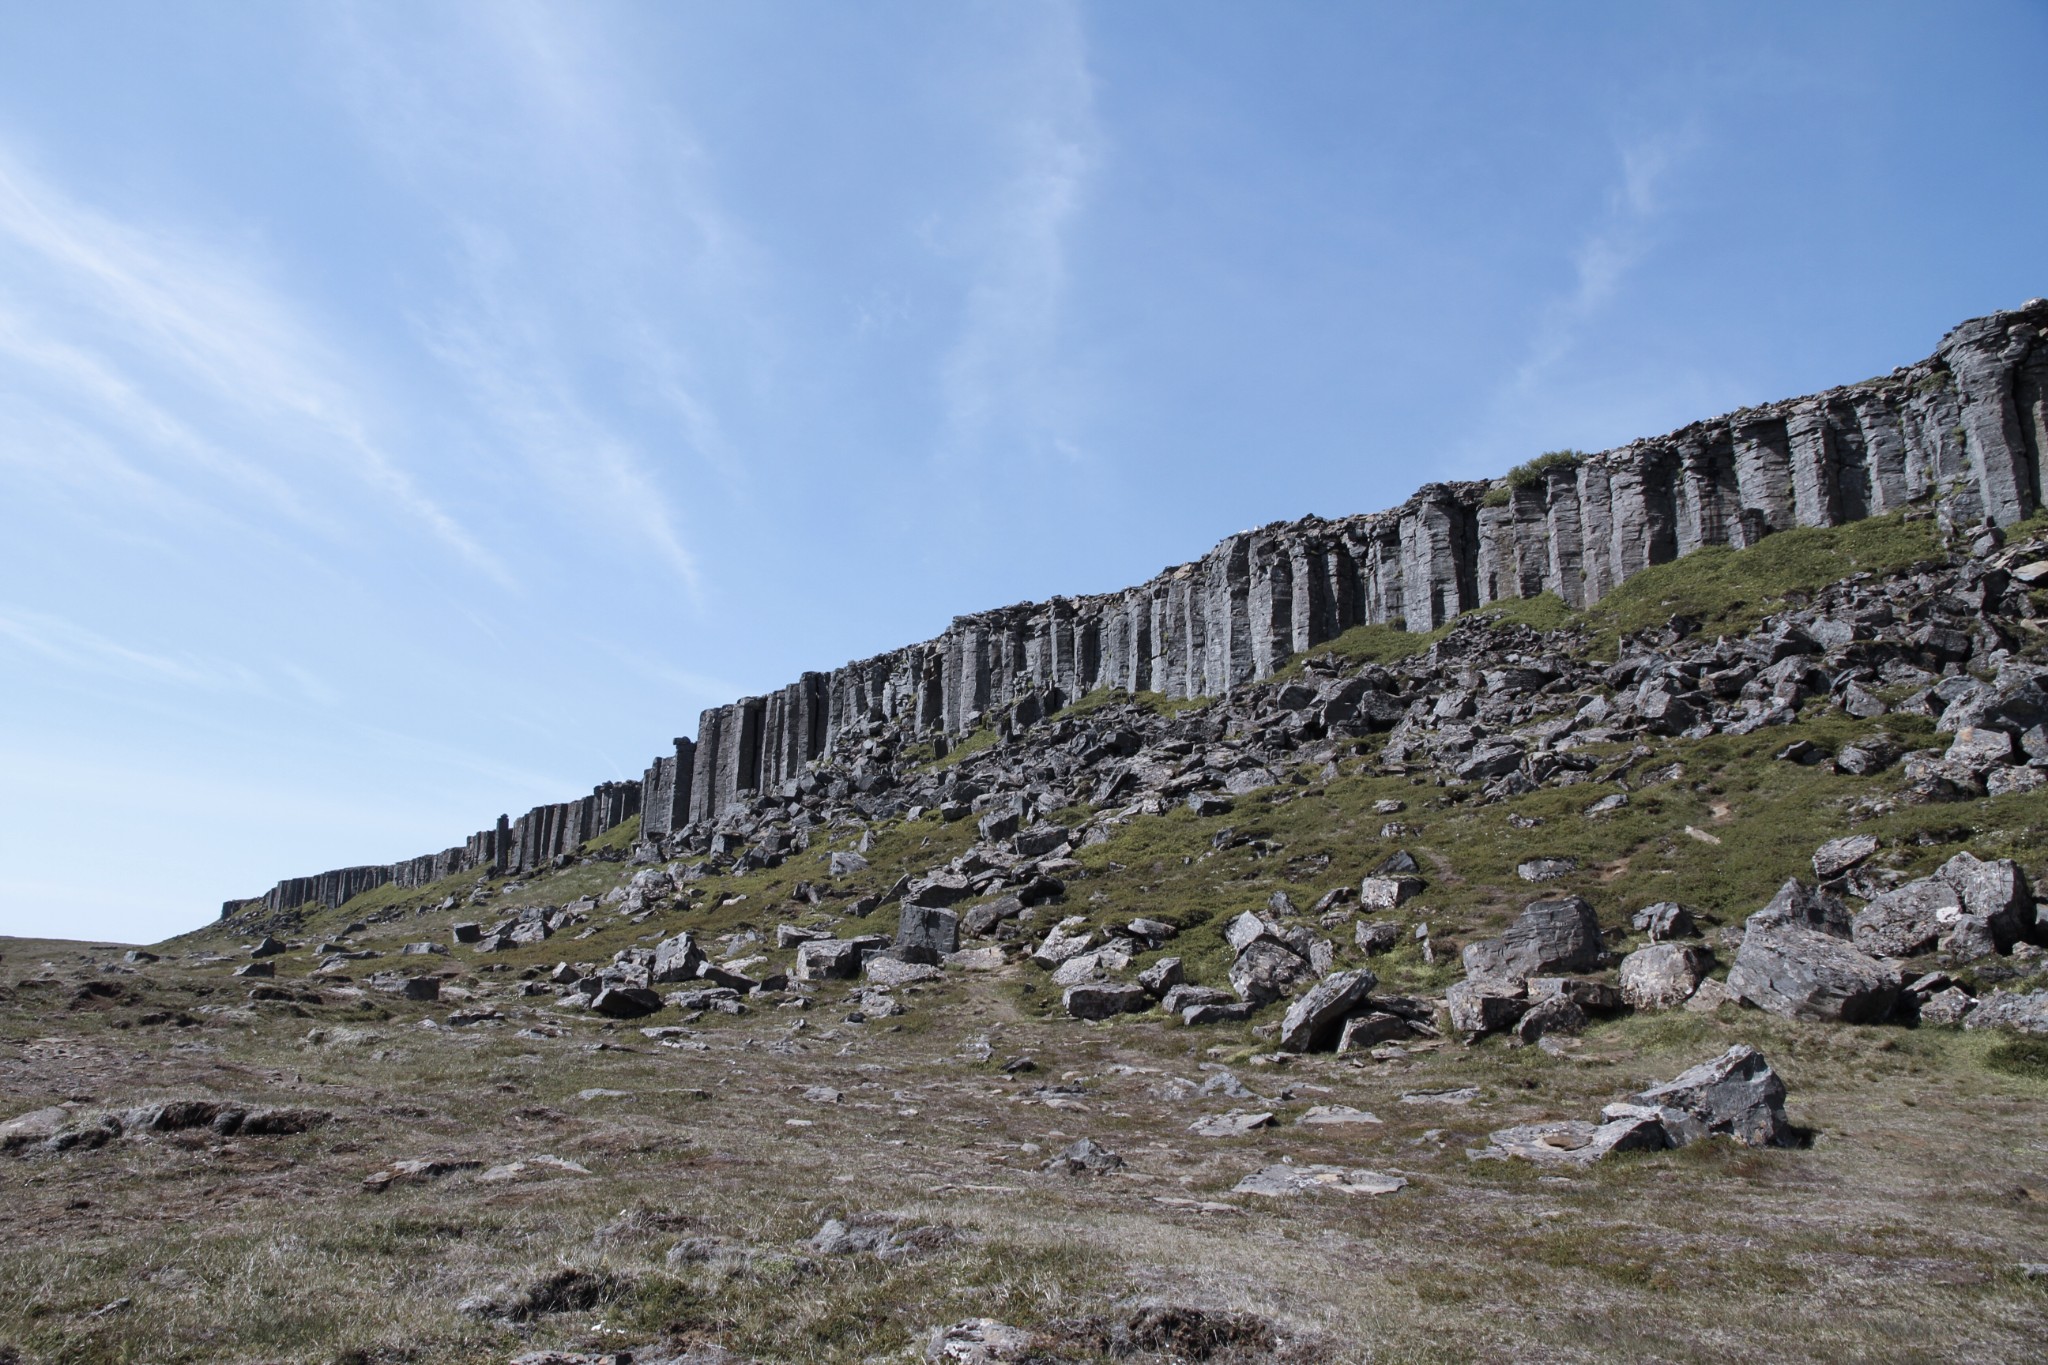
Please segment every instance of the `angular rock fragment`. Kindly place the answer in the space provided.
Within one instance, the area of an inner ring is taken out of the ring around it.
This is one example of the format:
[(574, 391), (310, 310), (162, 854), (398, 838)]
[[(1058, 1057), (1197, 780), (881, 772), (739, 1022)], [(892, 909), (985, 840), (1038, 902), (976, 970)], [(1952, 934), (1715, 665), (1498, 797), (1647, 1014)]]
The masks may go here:
[(1045, 1163), (1041, 1169), (1071, 1175), (1102, 1174), (1123, 1168), (1125, 1162), (1119, 1155), (1085, 1137), (1071, 1144)]
[(1377, 1195), (1393, 1194), (1407, 1185), (1405, 1178), (1372, 1171), (1324, 1165), (1300, 1165), (1281, 1163), (1266, 1167), (1242, 1179), (1233, 1189), (1234, 1193), (1281, 1197), (1313, 1192)]
[(1140, 972), (1136, 979), (1140, 986), (1155, 997), (1162, 999), (1174, 988), (1185, 983), (1182, 959), (1178, 957), (1165, 957)]
[(1334, 1049), (1345, 1017), (1361, 1007), (1377, 984), (1377, 979), (1372, 971), (1359, 969), (1334, 974), (1319, 982), (1290, 1007), (1282, 1022), (1278, 1045), (1284, 1051), (1301, 1052)]
[(1620, 990), (1625, 1001), (1633, 1009), (1651, 1011), (1674, 1008), (1691, 998), (1710, 965), (1706, 951), (1696, 946), (1671, 943), (1655, 943), (1623, 957), (1619, 970)]
[(1595, 970), (1604, 957), (1597, 917), (1592, 907), (1578, 896), (1529, 903), (1502, 937), (1467, 944), (1461, 956), (1468, 976), (1511, 980), (1546, 972)]
[(1631, 923), (1633, 928), (1645, 934), (1655, 943), (1692, 936), (1698, 932), (1692, 915), (1685, 907), (1675, 902), (1657, 902), (1636, 912), (1632, 917)]
[(1865, 834), (1836, 838), (1820, 846), (1812, 856), (1812, 864), (1816, 877), (1823, 881), (1831, 880), (1866, 860), (1879, 849), (1881, 842), (1874, 836)]
[(1662, 1125), (1654, 1118), (1630, 1115), (1600, 1124), (1573, 1120), (1517, 1125), (1490, 1133), (1491, 1149), (1473, 1154), (1518, 1158), (1544, 1165), (1586, 1166), (1614, 1152), (1662, 1149), (1668, 1145)]
[(1504, 978), (1469, 977), (1447, 988), (1445, 1002), (1453, 1029), (1470, 1041), (1511, 1028), (1529, 1006), (1524, 981)]
[(1422, 878), (1410, 876), (1371, 876), (1362, 880), (1359, 893), (1360, 906), (1367, 909), (1393, 909), (1420, 895), (1427, 886)]
[(1932, 950), (1940, 936), (1965, 913), (1961, 896), (1947, 881), (1929, 877), (1914, 881), (1878, 896), (1852, 918), (1852, 937), (1857, 948), (1879, 957), (1908, 958)]
[(1139, 985), (1103, 982), (1074, 985), (1065, 990), (1062, 1000), (1063, 1009), (1071, 1018), (1098, 1020), (1150, 1008), (1153, 1002), (1149, 994)]
[(1238, 955), (1229, 972), (1230, 985), (1244, 1002), (1258, 1007), (1279, 999), (1314, 976), (1314, 969), (1308, 961), (1276, 943), (1265, 938), (1254, 942)]
[(2029, 992), (2010, 992), (2001, 990), (1982, 997), (1963, 1020), (1963, 1028), (1971, 1030), (1997, 1028), (2035, 1035), (2048, 1035), (2048, 989)]
[(1897, 971), (1857, 949), (1844, 939), (1791, 922), (1760, 922), (1753, 915), (1726, 984), (1737, 997), (1768, 1012), (1794, 1018), (1860, 1023), (1881, 1021), (1890, 1012), (1900, 985)]
[(909, 904), (903, 904), (894, 951), (906, 962), (934, 964), (947, 954), (959, 949), (959, 918), (949, 910)]
[(633, 987), (612, 987), (608, 986), (598, 992), (590, 1001), (589, 1007), (593, 1012), (614, 1018), (638, 1018), (657, 1012), (662, 1008), (662, 999), (651, 990)]
[(1259, 1129), (1274, 1125), (1275, 1117), (1270, 1111), (1247, 1111), (1233, 1110), (1226, 1114), (1207, 1116), (1190, 1125), (1189, 1131), (1199, 1136), (1223, 1138), (1244, 1136)]
[[(1691, 1068), (1672, 1080), (1635, 1095), (1636, 1105), (1660, 1107), (1685, 1115), (1689, 1123), (1670, 1133), (1675, 1146), (1705, 1136), (1727, 1136), (1748, 1146), (1785, 1146), (1797, 1139), (1783, 1109), (1787, 1089), (1757, 1048), (1737, 1044), (1719, 1057)], [(1667, 1129), (1673, 1128), (1672, 1121), (1665, 1119)]]

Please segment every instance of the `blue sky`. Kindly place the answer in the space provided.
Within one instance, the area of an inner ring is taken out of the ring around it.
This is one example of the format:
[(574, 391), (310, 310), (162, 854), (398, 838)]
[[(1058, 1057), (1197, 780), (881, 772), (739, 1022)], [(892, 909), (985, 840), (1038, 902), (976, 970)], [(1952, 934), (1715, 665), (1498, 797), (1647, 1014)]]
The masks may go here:
[(281, 876), (437, 850), (493, 819), (639, 771), (701, 708), (938, 632), (956, 612), (1134, 583), (1247, 525), (1392, 506), (1427, 478), (1488, 476), (1547, 448), (1601, 448), (1734, 407), (1862, 378), (1924, 355), (1953, 322), (2048, 292), (2048, 8), (2038, 3), (1728, 5), (1004, 4), (12, 4), (0, 22), (0, 933), (150, 940), (195, 926)]

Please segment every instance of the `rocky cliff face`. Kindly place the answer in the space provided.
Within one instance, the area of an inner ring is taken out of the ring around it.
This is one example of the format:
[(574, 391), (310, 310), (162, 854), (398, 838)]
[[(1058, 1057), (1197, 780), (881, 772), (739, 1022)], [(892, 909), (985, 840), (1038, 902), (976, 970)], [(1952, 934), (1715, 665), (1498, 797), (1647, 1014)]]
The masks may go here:
[[(710, 824), (881, 727), (914, 736), (963, 736), (999, 712), (1022, 725), (1105, 685), (1182, 697), (1214, 696), (1270, 675), (1290, 657), (1362, 624), (1399, 624), (1423, 632), (1489, 602), (1553, 592), (1575, 607), (1591, 605), (1640, 570), (1711, 545), (1749, 546), (1777, 529), (1838, 524), (1929, 502), (1956, 525), (2017, 523), (2048, 500), (2048, 300), (1959, 325), (1928, 359), (1870, 381), (1698, 422), (1676, 432), (1490, 482), (1427, 484), (1397, 509), (1330, 520), (1314, 517), (1237, 533), (1198, 559), (1122, 592), (1011, 606), (958, 618), (937, 638), (802, 678), (777, 691), (702, 712), (696, 736), (654, 760), (640, 783), (604, 783), (582, 800), (539, 807), (435, 855), (284, 880), (256, 901), (275, 911), (314, 901), (329, 906), (388, 882), (414, 887), (469, 869), (534, 870), (638, 813), (644, 835), (659, 837)], [(253, 903), (228, 901), (224, 917)]]

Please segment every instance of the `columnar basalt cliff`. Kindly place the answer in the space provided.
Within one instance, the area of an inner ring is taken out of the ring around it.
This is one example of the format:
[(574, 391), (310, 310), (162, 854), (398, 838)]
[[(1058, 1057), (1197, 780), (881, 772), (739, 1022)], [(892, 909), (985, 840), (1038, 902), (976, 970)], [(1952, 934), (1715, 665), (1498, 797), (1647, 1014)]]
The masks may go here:
[[(2018, 310), (1969, 321), (1948, 333), (1932, 357), (1874, 380), (1734, 413), (1601, 453), (1538, 465), (1496, 482), (1429, 483), (1394, 510), (1329, 520), (1315, 516), (1232, 535), (1202, 558), (1120, 592), (1013, 606), (956, 618), (940, 636), (702, 712), (696, 734), (653, 762), (639, 783), (605, 783), (581, 800), (536, 808), (435, 855), (284, 880), (257, 901), (274, 911), (312, 902), (331, 906), (387, 882), (412, 887), (476, 869), (518, 873), (544, 866), (637, 814), (645, 837), (676, 835), (772, 792), (878, 725), (921, 736), (959, 737), (998, 713), (1019, 727), (1094, 689), (1110, 686), (1179, 698), (1216, 695), (1270, 675), (1290, 657), (1362, 624), (1397, 624), (1422, 632), (1493, 601), (1553, 592), (1575, 608), (1593, 604), (1635, 573), (1710, 545), (1749, 546), (1778, 529), (1840, 524), (1926, 502), (1957, 525), (2016, 523), (2048, 499), (2048, 301), (2032, 300)], [(229, 901), (224, 916), (253, 903)]]

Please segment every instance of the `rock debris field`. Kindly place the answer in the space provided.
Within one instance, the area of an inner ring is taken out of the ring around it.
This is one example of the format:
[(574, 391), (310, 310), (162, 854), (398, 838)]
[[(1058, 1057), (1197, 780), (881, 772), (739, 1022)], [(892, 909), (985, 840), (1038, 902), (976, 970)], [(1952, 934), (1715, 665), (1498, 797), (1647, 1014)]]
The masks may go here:
[(617, 821), (539, 859), (494, 860), (233, 903), (220, 923), (153, 947), (0, 940), (0, 1362), (746, 1362), (2038, 1360), (2048, 1328), (2048, 921), (2034, 895), (2048, 864), (2048, 520), (1932, 496), (1848, 525), (1790, 528), (1647, 567), (1593, 604), (1542, 594), (1486, 602), (1425, 632), (1370, 620), (1206, 698), (1105, 686), (1076, 697), (1031, 690), (945, 730), (888, 710), (834, 729), (829, 749), (703, 819)]

